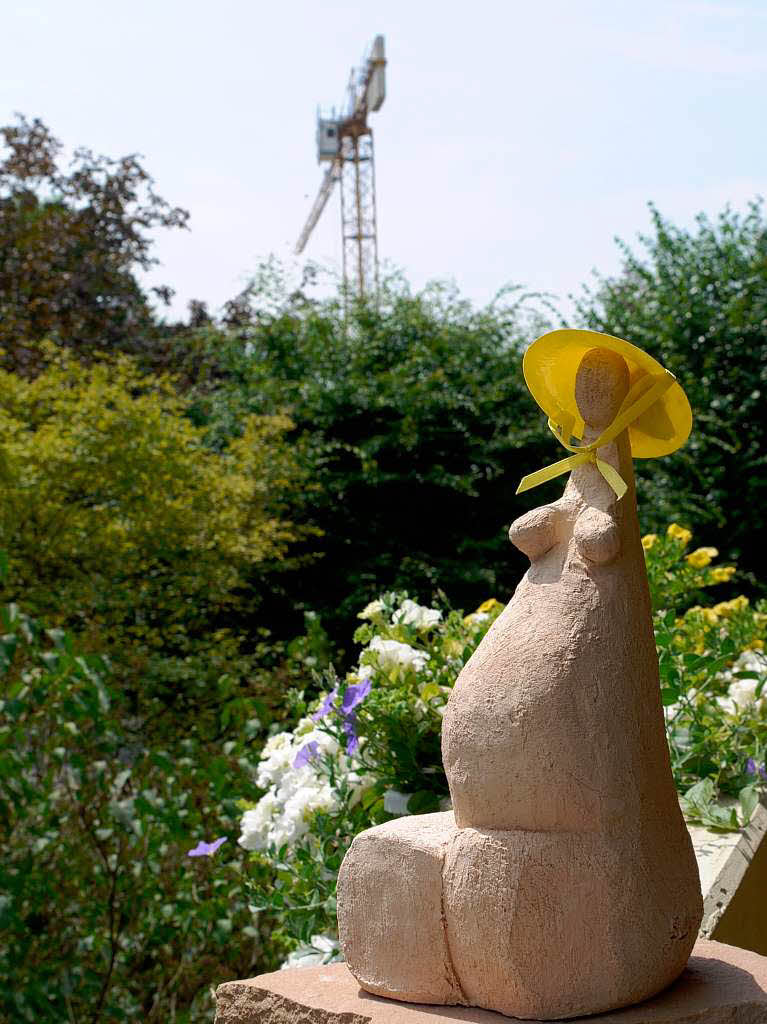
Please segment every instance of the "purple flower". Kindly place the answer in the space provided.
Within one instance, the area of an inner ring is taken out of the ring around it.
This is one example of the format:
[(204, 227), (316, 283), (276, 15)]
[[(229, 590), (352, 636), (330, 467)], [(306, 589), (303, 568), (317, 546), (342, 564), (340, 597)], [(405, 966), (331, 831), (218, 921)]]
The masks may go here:
[(319, 747), (317, 741), (312, 741), (302, 747), (296, 756), (293, 763), (293, 767), (297, 769), (306, 765), (319, 754)]
[(342, 726), (347, 739), (346, 748), (347, 755), (352, 755), (357, 749), (359, 745), (359, 740), (356, 731), (356, 716), (353, 711), (343, 718)]
[(221, 837), (210, 843), (201, 840), (195, 848), (189, 851), (187, 855), (191, 857), (208, 856), (213, 856), (225, 841), (227, 837)]
[[(337, 712), (341, 719), (341, 725), (346, 736), (346, 752), (350, 755), (356, 751), (359, 745), (359, 741), (356, 731), (356, 716), (355, 709), (366, 697), (370, 693), (373, 681), (369, 678), (363, 678), (359, 683), (348, 685), (345, 689), (340, 706), (336, 705), (338, 694), (338, 687), (334, 688), (332, 692), (326, 697), (316, 712), (311, 716), (313, 721), (319, 721), (333, 711)], [(310, 743), (300, 751), (295, 760), (294, 767), (299, 767), (307, 763), (317, 752), (309, 753), (309, 747), (316, 747), (316, 743)]]
[(326, 716), (333, 708), (334, 702), (339, 691), (336, 686), (324, 700), (319, 708), (311, 717), (314, 722), (318, 721)]
[(345, 716), (350, 714), (357, 705), (361, 703), (370, 692), (372, 687), (372, 681), (369, 677), (357, 684), (352, 684), (347, 687), (342, 700), (341, 709), (341, 714)]
[(757, 775), (757, 770), (756, 763), (753, 757), (748, 757), (745, 770), (747, 775), (752, 776)]

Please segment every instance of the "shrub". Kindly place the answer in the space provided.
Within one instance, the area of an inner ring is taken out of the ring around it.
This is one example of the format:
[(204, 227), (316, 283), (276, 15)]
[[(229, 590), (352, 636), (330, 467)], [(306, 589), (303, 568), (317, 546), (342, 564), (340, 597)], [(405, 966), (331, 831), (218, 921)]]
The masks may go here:
[[(245, 758), (261, 729), (253, 707), (241, 707), (227, 740), (203, 743), (193, 734), (179, 740), (176, 749), (147, 746), (144, 730), (113, 683), (108, 663), (102, 657), (81, 652), (70, 634), (42, 626), (12, 605), (2, 608), (0, 646), (0, 830), (4, 851), (0, 872), (0, 1017), (8, 1021), (55, 1022), (67, 1020), (114, 1021), (210, 1021), (212, 1009), (208, 990), (212, 982), (266, 967), (259, 932), (252, 922), (236, 860), (229, 875), (214, 871), (210, 857), (187, 858), (197, 841), (231, 833), (240, 812), (235, 796), (256, 798)], [(231, 842), (217, 852), (217, 859), (227, 861), (233, 853)]]
[[(767, 620), (762, 603), (754, 609), (744, 595), (714, 604), (690, 603), (694, 600), (705, 601), (703, 590), (732, 580), (736, 567), (712, 565), (719, 552), (713, 547), (704, 547), (688, 552), (692, 531), (672, 523), (664, 534), (644, 536), (653, 603), (663, 702), (675, 781), (685, 796), (683, 803), (688, 818), (716, 828), (735, 828), (751, 815), (767, 775), (767, 701), (761, 696), (767, 676), (767, 662), (763, 650)], [(717, 796), (739, 797), (740, 810), (717, 802)]]
[(135, 645), (185, 654), (185, 638), (223, 624), (223, 616), (255, 594), (244, 585), (254, 567), (280, 558), (299, 532), (285, 515), (286, 493), (300, 485), (301, 474), (285, 439), (291, 424), (285, 417), (247, 417), (242, 434), (217, 453), (205, 446), (203, 432), (189, 421), (186, 401), (177, 395), (169, 378), (143, 376), (127, 356), (83, 366), (66, 351), (44, 345), (47, 367), (32, 381), (0, 369), (0, 478), (4, 495), (0, 517), (0, 545), (10, 552), (10, 572), (4, 588), (7, 600), (23, 595), (26, 606), (55, 624), (71, 627), (88, 636), (90, 648)]
[(763, 547), (754, 541), (761, 533), (761, 510), (767, 500), (765, 390), (765, 369), (767, 353), (767, 222), (761, 199), (741, 214), (727, 208), (714, 221), (700, 214), (693, 229), (679, 228), (651, 206), (652, 232), (640, 238), (638, 251), (620, 242), (624, 267), (614, 278), (598, 277), (594, 289), (585, 291), (578, 305), (578, 319), (590, 328), (624, 337), (658, 357), (682, 382), (695, 413), (691, 439), (678, 453), (660, 460), (639, 460), (636, 464), (640, 494), (645, 496), (642, 513), (645, 528), (659, 531), (674, 513), (698, 523), (715, 545), (762, 581), (767, 580), (767, 561)]
[[(522, 559), (508, 549), (498, 510), (511, 519), (524, 509), (514, 493), (519, 475), (552, 457), (552, 443), (522, 379), (521, 356), (525, 341), (539, 326), (525, 297), (511, 291), (483, 310), (475, 310), (447, 285), (433, 285), (414, 295), (398, 280), (386, 282), (377, 304), (354, 304), (347, 311), (336, 297), (317, 304), (277, 283), (260, 280), (230, 309), (226, 325), (186, 338), (196, 366), (208, 367), (192, 387), (193, 415), (208, 428), (213, 444), (222, 444), (239, 432), (242, 418), (249, 413), (288, 412), (302, 441), (300, 455), (314, 489), (298, 499), (293, 518), (314, 523), (323, 536), (312, 548), (324, 556), (302, 570), (300, 591), (291, 600), (320, 613), (336, 643), (347, 637), (357, 609), (381, 590), (419, 588), (429, 593), (444, 590), (459, 602), (477, 602), (484, 593), (510, 591), (523, 568)], [(275, 606), (275, 618), (289, 613)]]

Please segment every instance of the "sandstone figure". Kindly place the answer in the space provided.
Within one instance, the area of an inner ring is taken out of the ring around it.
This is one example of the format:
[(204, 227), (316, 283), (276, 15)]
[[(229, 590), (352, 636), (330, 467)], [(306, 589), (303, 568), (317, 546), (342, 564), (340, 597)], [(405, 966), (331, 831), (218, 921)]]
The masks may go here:
[(516, 592), (461, 673), (448, 704), (443, 725), (443, 757), (453, 804), (452, 812), (402, 818), (363, 832), (354, 840), (339, 874), (338, 912), (341, 941), (348, 966), (363, 988), (378, 995), (415, 1002), (473, 1005), (521, 1018), (554, 1019), (597, 1013), (641, 1001), (669, 985), (684, 968), (696, 937), (702, 906), (696, 862), (674, 788), (666, 743), (647, 581), (637, 515), (632, 457), (664, 454), (684, 443), (690, 428), (689, 404), (675, 379), (646, 354), (619, 339), (584, 331), (555, 331), (533, 343), (525, 357), (525, 377), (561, 442), (573, 453), (561, 465), (534, 475), (532, 482), (572, 469), (562, 498), (525, 515), (512, 525), (509, 538), (532, 562)]

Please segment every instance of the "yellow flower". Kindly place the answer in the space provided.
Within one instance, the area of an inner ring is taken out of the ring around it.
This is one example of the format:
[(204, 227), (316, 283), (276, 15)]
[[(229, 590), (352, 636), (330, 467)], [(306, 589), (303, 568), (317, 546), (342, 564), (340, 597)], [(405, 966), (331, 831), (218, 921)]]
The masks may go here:
[(671, 523), (667, 530), (668, 537), (680, 541), (684, 546), (692, 539), (692, 532), (676, 523)]
[(647, 534), (642, 539), (642, 544), (643, 548), (647, 551), (651, 549), (654, 545), (658, 539), (657, 534)]
[(703, 568), (709, 565), (714, 557), (718, 556), (718, 550), (713, 547), (702, 547), (686, 556), (686, 561), (694, 568), (698, 569)]
[(749, 599), (742, 595), (731, 600), (714, 605), (714, 611), (719, 615), (728, 616), (737, 611), (745, 609), (749, 604)]
[(698, 606), (693, 606), (685, 612), (685, 617), (698, 615), (708, 624), (712, 625), (717, 623), (719, 618), (721, 605), (713, 608)]
[(490, 598), (483, 602), (476, 610), (477, 613), (490, 613), (502, 607), (501, 603), (494, 598)]
[(736, 571), (736, 566), (724, 566), (722, 567), (717, 567), (711, 570), (710, 579), (716, 583), (727, 582), (732, 578)]

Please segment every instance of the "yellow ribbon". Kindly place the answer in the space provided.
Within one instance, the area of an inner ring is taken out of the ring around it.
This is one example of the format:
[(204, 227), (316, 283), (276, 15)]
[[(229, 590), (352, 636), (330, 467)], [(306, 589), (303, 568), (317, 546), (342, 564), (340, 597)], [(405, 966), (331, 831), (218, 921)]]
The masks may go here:
[(658, 400), (661, 396), (677, 379), (666, 369), (663, 374), (643, 376), (628, 392), (615, 418), (596, 440), (585, 446), (569, 444), (575, 419), (573, 415), (562, 411), (554, 418), (549, 418), (548, 424), (557, 439), (566, 449), (574, 454), (544, 468), (527, 475), (521, 481), (516, 492), (518, 494), (533, 488), (585, 463), (594, 463), (619, 500), (626, 494), (627, 485), (618, 472), (608, 463), (598, 457), (597, 450), (612, 441)]

